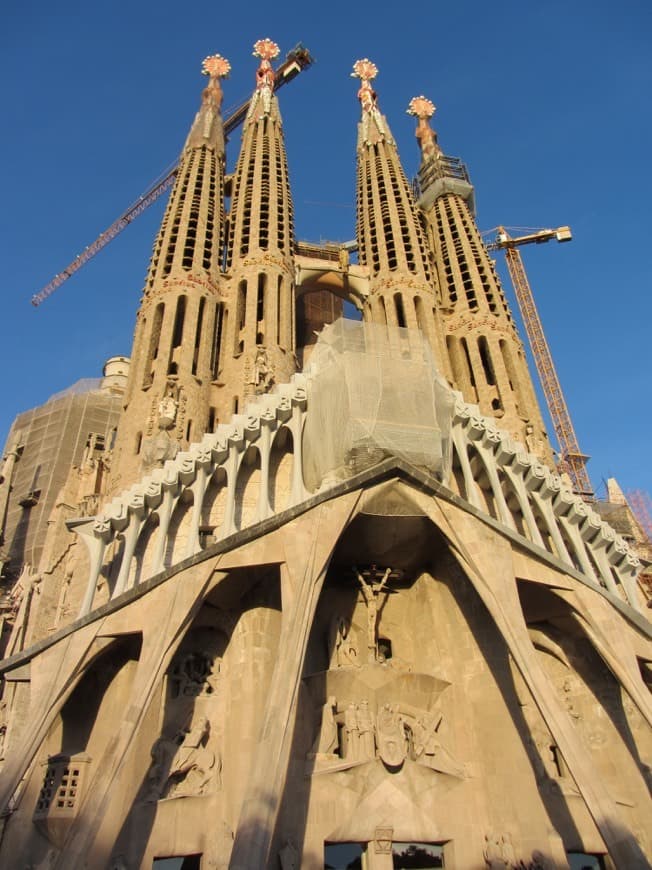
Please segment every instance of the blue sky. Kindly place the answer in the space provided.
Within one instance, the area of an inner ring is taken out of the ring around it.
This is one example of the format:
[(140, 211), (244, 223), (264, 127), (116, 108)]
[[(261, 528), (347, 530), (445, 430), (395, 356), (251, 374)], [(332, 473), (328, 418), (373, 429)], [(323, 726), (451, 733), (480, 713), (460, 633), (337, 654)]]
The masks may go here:
[[(280, 93), (299, 238), (347, 240), (354, 237), (356, 82), (348, 76), (355, 59), (368, 56), (380, 67), (377, 89), (409, 177), (419, 166), (413, 119), (404, 113), (410, 97), (423, 93), (436, 103), (435, 125), (445, 152), (465, 159), (475, 185), (479, 227), (571, 225), (575, 241), (523, 250), (525, 263), (582, 449), (592, 456), (588, 469), (598, 491), (603, 478), (616, 475), (624, 488), (652, 489), (649, 453), (652, 418), (649, 357), (652, 271), (649, 239), (651, 179), (652, 4), (647, 0), (550, 0), (546, 3), (407, 0), (402, 3), (208, 3), (198, 0), (184, 7), (166, 0), (103, 4), (6, 0), (0, 38), (0, 75), (4, 134), (0, 142), (3, 172), (0, 242), (2, 269), (3, 326), (0, 359), (5, 374), (0, 412), (0, 444), (16, 413), (38, 404), (80, 378), (98, 376), (107, 356), (130, 353), (134, 318), (164, 201), (159, 202), (36, 310), (29, 299), (133, 202), (178, 154), (197, 107), (203, 82), (199, 68), (205, 55), (220, 52), (231, 60), (233, 71), (225, 86), (225, 109), (248, 97), (254, 82), (253, 41), (266, 35), (278, 41), (284, 53), (300, 40), (314, 53), (318, 63)], [(239, 133), (230, 142), (229, 163), (235, 162)]]

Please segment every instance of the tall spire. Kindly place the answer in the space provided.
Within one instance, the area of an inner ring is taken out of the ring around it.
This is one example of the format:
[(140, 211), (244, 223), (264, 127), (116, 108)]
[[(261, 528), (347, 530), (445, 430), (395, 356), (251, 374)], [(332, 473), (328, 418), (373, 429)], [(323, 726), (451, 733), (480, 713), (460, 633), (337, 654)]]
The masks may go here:
[(522, 345), (494, 265), (484, 245), (474, 218), (473, 188), (465, 166), (460, 159), (444, 155), (430, 122), (436, 107), (427, 97), (420, 96), (411, 99), (407, 112), (418, 119), (416, 134), (421, 152), (421, 162), (418, 177), (421, 195), (418, 203), (427, 218), (429, 242), (433, 250), (442, 290), (441, 315), (446, 339), (447, 369), (455, 387), (461, 391), (467, 401), (479, 404), (481, 412), (499, 417), (502, 426), (546, 460), (551, 461), (551, 454), (541, 414), (532, 385)]
[(430, 125), (429, 120), (433, 115), (436, 109), (432, 101), (423, 96), (412, 98), (409, 104), (407, 113), (418, 118), (418, 122), (417, 129), (415, 134), (419, 144), (423, 157), (424, 162), (437, 158), (442, 153), (438, 143), (437, 135)]
[(194, 272), (207, 272), (213, 280), (217, 280), (220, 272), (220, 260), (224, 242), (224, 139), (221, 113), (222, 93), (220, 79), (226, 77), (230, 70), (230, 63), (218, 54), (204, 59), (202, 73), (210, 78), (203, 92), (201, 105), (190, 131), (181, 155), (177, 177), (155, 246), (146, 285), (146, 292), (151, 291), (157, 280), (166, 278), (175, 271)]
[(365, 319), (400, 327), (419, 328), (425, 333), (441, 365), (443, 352), (443, 335), (434, 313), (437, 297), (437, 285), (411, 188), (405, 176), (391, 131), (377, 104), (377, 95), (371, 83), (379, 73), (374, 63), (366, 58), (354, 63), (352, 76), (359, 78), (361, 83), (358, 93), (362, 112), (358, 130), (357, 155), (357, 228), (359, 261), (370, 270), (370, 292), (363, 312)]
[(127, 486), (142, 473), (174, 456), (176, 452), (202, 436), (209, 424), (210, 385), (213, 378), (214, 337), (221, 305), (222, 257), (224, 246), (224, 137), (221, 113), (222, 94), (221, 81), (231, 71), (229, 62), (218, 54), (204, 59), (201, 72), (209, 79), (181, 154), (177, 176), (154, 247), (136, 327), (124, 411), (118, 429), (111, 480), (111, 491)]
[[(274, 382), (287, 380), (295, 369), (294, 278), (294, 238), (293, 211), (281, 117), (274, 89), (274, 73), (271, 62), (279, 53), (279, 46), (269, 38), (256, 41), (253, 54), (259, 59), (255, 88), (244, 125), (241, 147), (233, 179), (226, 266), (229, 278), (228, 329), (224, 330), (226, 344), (224, 376), (220, 379), (228, 384), (232, 411), (243, 407), (242, 399), (264, 391)], [(223, 414), (227, 391), (223, 391), (224, 397), (219, 404)]]

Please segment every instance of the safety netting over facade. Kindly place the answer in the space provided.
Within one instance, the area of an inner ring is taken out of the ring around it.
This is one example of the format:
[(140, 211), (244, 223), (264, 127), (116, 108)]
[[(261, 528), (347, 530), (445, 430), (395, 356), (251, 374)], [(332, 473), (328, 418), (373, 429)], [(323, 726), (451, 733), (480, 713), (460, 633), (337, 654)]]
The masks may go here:
[(312, 354), (308, 370), (308, 410), (304, 432), (304, 472), (306, 485), (313, 491), (323, 485), (344, 479), (391, 456), (399, 457), (436, 475), (445, 482), (448, 478), (451, 462), (450, 431), (454, 400), (450, 390), (436, 368), (430, 347), (420, 331), (340, 319), (323, 330)]

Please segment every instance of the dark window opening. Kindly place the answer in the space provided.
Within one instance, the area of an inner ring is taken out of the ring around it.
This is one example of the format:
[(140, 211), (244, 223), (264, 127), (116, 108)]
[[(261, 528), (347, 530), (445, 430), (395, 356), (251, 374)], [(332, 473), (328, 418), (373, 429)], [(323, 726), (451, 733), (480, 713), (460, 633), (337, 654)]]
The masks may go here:
[(196, 375), (197, 371), (200, 345), (201, 341), (202, 327), (205, 303), (205, 299), (203, 296), (200, 300), (198, 314), (195, 338), (192, 369), (192, 374)]
[(220, 360), (220, 356), (223, 328), (223, 306), (218, 302), (215, 307), (215, 314), (213, 326), (213, 333), (211, 347), (211, 359), (210, 366), (212, 379), (215, 380), (218, 375)]
[(186, 296), (180, 296), (177, 302), (173, 332), (172, 347), (175, 348), (180, 346), (182, 342), (184, 322), (186, 306)]
[(496, 381), (495, 373), (488, 344), (486, 337), (481, 336), (478, 341), (478, 347), (480, 356), (484, 371), (487, 384), (495, 387)]
[(392, 644), (390, 639), (386, 638), (378, 637), (378, 655), (380, 661), (386, 661), (392, 659)]
[(402, 298), (400, 294), (395, 294), (394, 299), (397, 321), (399, 327), (404, 328), (407, 326)]
[(265, 295), (266, 277), (263, 273), (258, 275), (257, 294), (257, 311), (256, 318), (258, 323), (264, 320), (264, 311)]
[(154, 858), (152, 865), (153, 870), (200, 870), (201, 866), (201, 854), (196, 855), (164, 857)]

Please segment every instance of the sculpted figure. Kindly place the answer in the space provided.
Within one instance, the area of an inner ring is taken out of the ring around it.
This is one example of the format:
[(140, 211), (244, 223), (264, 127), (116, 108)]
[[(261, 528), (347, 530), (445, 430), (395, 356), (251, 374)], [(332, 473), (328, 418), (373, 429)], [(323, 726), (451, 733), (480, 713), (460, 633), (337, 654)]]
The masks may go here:
[(380, 579), (380, 570), (373, 563), (368, 570), (363, 573), (354, 566), (353, 570), (360, 585), (367, 610), (367, 645), (372, 660), (377, 660), (377, 626), (380, 595), (383, 591), (392, 572), (392, 568), (387, 568)]
[(503, 856), (501, 837), (495, 832), (491, 832), (485, 835), (485, 847), (483, 853), (487, 867), (491, 870), (507, 870), (508, 866)]
[(158, 408), (158, 427), (162, 430), (167, 430), (172, 428), (175, 422), (178, 408), (178, 388), (174, 381), (168, 381), (166, 385), (164, 394), (159, 403)]
[(334, 635), (334, 639), (330, 646), (331, 651), (334, 647), (335, 653), (335, 662), (338, 667), (357, 664), (358, 655), (357, 650), (351, 638), (351, 627), (343, 617), (336, 617), (333, 621), (330, 635)]
[(444, 715), (437, 710), (418, 717), (412, 729), (413, 733), (413, 743), (414, 757), (416, 761), (436, 771), (459, 777), (464, 777), (464, 768), (448, 751), (443, 745), (439, 737), (438, 731)]
[(338, 737), (337, 724), (335, 720), (335, 714), (337, 707), (336, 697), (330, 695), (322, 709), (321, 726), (319, 734), (311, 752), (317, 755), (324, 755), (336, 753), (338, 748)]
[(360, 743), (361, 758), (368, 759), (373, 759), (375, 755), (374, 719), (367, 700), (363, 698), (357, 710), (357, 721)]
[(167, 785), (167, 797), (178, 797), (203, 794), (206, 786), (210, 780), (215, 763), (215, 755), (205, 747), (210, 731), (210, 721), (205, 717), (200, 717), (196, 725), (190, 730), (179, 734), (177, 739), (183, 738), (171, 762)]
[(172, 678), (177, 687), (176, 692), (178, 696), (196, 697), (202, 694), (211, 694), (215, 691), (220, 665), (219, 661), (213, 661), (207, 652), (193, 652), (186, 655), (177, 666), (174, 671)]
[(378, 752), (383, 762), (392, 767), (396, 767), (402, 764), (407, 754), (407, 744), (404, 723), (397, 707), (385, 703), (378, 713), (376, 723), (376, 728)]
[(351, 702), (346, 709), (344, 715), (345, 751), (344, 757), (349, 761), (357, 761), (360, 757), (360, 735), (358, 725), (356, 706)]

